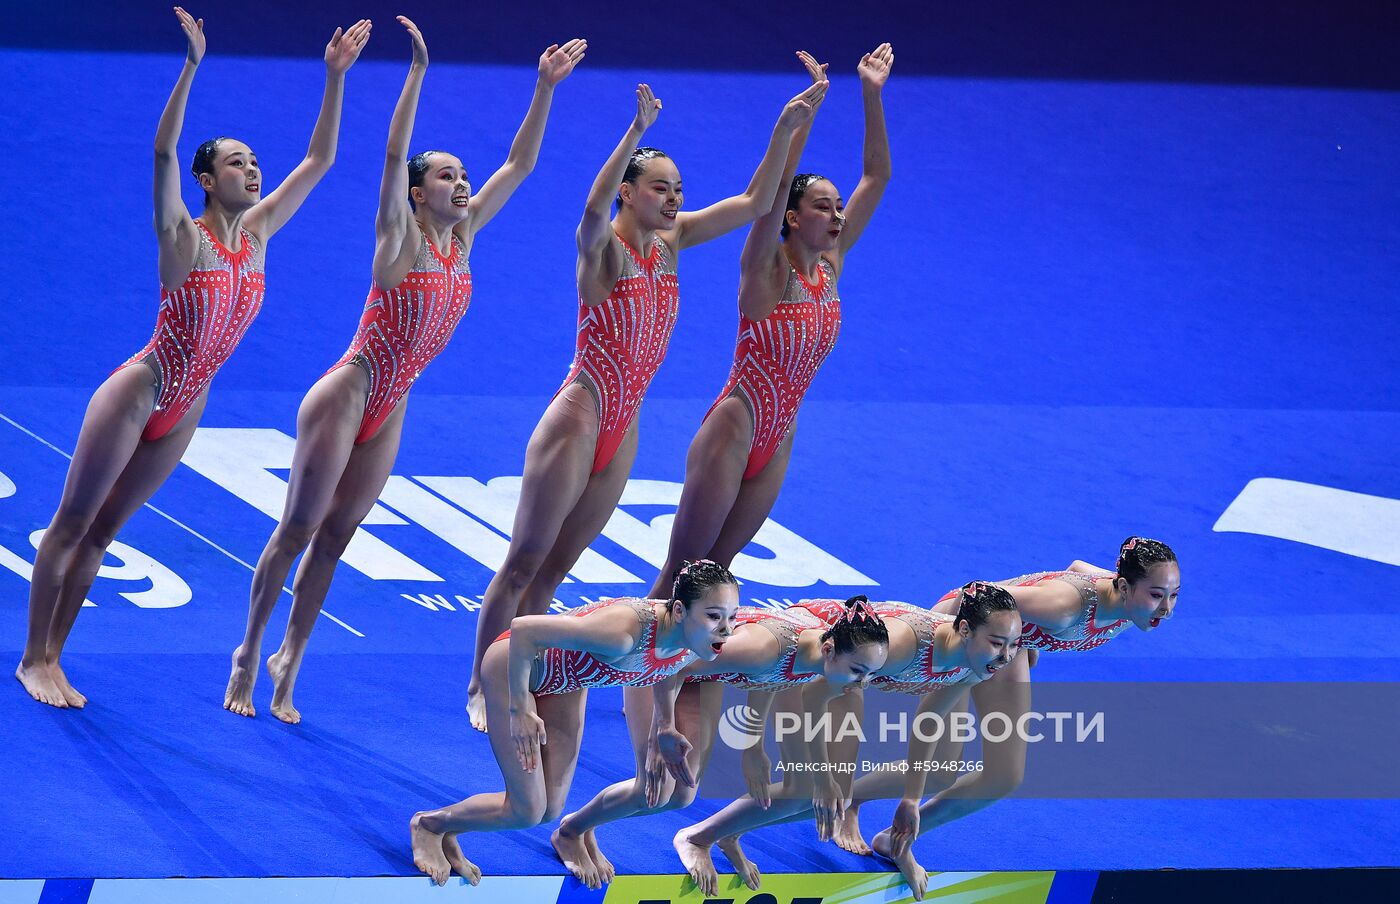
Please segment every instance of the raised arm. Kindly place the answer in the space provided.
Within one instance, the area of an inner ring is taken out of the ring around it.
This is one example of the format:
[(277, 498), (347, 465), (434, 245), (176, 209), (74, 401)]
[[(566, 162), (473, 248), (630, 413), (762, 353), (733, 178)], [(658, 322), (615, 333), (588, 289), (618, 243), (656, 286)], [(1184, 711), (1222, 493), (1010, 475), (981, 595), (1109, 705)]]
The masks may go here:
[(264, 242), (281, 229), (299, 208), (314, 187), (329, 170), (335, 159), (342, 108), (345, 74), (357, 59), (370, 35), (371, 23), (363, 18), (346, 30), (336, 29), (325, 50), (326, 80), (322, 103), (305, 158), (298, 164), (277, 189), (257, 203), (244, 217), (244, 225)]
[(844, 208), (845, 224), (840, 237), (839, 252), (842, 257), (857, 241), (871, 219), (891, 176), (891, 161), (882, 98), (882, 90), (894, 62), (894, 55), (890, 44), (884, 43), (863, 57), (858, 67), (864, 111), (864, 140), (862, 176)]
[(824, 97), (827, 83), (823, 81), (809, 87), (786, 104), (773, 131), (767, 150), (744, 193), (724, 199), (698, 211), (680, 214), (677, 218), (675, 246), (679, 249), (705, 243), (753, 221), (772, 209), (791, 139), (797, 129), (811, 120), (815, 107)]
[(1116, 577), (1116, 572), (1081, 560), (1074, 560), (1066, 571), (1089, 575), (1097, 578), (1104, 577), (1109, 578)]
[(400, 16), (396, 19), (405, 27), (411, 39), (412, 62), (402, 90), (391, 117), (375, 225), (376, 243), (371, 275), (378, 285), (392, 287), (402, 280), (418, 249), (418, 231), (413, 227), (413, 213), (408, 200), (408, 151), (413, 131), (421, 88), (428, 63), (425, 41), (418, 27), (406, 17)]
[(158, 272), (163, 287), (174, 288), (183, 283), (193, 264), (198, 245), (198, 231), (181, 195), (177, 147), (193, 77), (205, 51), (202, 19), (196, 20), (182, 8), (176, 7), (175, 11), (187, 42), (187, 53), (184, 65), (160, 118), (155, 138), (154, 225), (158, 240)]
[[(812, 103), (812, 117), (798, 127), (791, 139), (772, 208), (752, 223), (740, 259), (739, 307), (743, 315), (753, 320), (760, 320), (771, 314), (783, 288), (775, 283), (786, 277), (785, 261), (781, 257), (781, 228), (785, 215), (788, 195), (816, 114), (825, 94)], [(805, 50), (796, 53), (816, 86), (826, 84), (826, 64), (820, 64)]]
[(630, 608), (615, 606), (580, 617), (518, 616), (511, 622), (509, 644), (508, 679), (510, 701), (511, 731), (522, 768), (532, 773), (539, 763), (539, 747), (546, 743), (544, 724), (536, 713), (534, 698), (530, 691), (530, 676), (534, 659), (543, 649), (556, 648), (583, 651), (609, 660), (623, 655), (634, 646), (640, 623)]
[(639, 84), (636, 90), (637, 110), (633, 121), (595, 179), (586, 200), (584, 212), (577, 231), (580, 283), (583, 284), (586, 265), (596, 269), (601, 262), (603, 252), (609, 246), (612, 234), (610, 223), (610, 207), (624, 176), (632, 154), (647, 129), (656, 121), (662, 106), (647, 84)]
[(544, 51), (539, 60), (539, 75), (529, 109), (513, 141), (506, 161), (471, 199), (469, 206), (471, 215), (456, 228), (477, 232), (491, 220), (533, 169), (537, 160), (551, 105), (555, 86), (571, 73), (588, 48), (585, 40), (576, 38), (563, 45), (552, 45)]

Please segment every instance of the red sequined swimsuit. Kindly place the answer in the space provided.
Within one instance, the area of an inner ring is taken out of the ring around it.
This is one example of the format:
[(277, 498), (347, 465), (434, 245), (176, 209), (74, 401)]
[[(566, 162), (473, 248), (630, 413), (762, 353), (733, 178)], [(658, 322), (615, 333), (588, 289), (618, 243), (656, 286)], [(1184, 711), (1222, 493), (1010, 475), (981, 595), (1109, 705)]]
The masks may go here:
[(154, 334), (148, 344), (116, 369), (120, 370), (150, 356), (157, 373), (155, 406), (143, 430), (142, 439), (150, 442), (162, 438), (183, 418), (239, 344), (261, 307), (265, 291), (264, 248), (250, 232), (240, 228), (240, 250), (235, 253), (224, 247), (198, 219), (199, 244), (192, 269), (178, 290), (163, 290)]
[(611, 461), (636, 416), (649, 385), (665, 357), (677, 317), (679, 296), (675, 250), (657, 235), (645, 260), (619, 236), (623, 249), (623, 266), (612, 291), (602, 303), (592, 306), (580, 304), (576, 356), (561, 389), (585, 376), (595, 394), (599, 413), (599, 430), (592, 473), (597, 474)]
[[(884, 620), (896, 619), (902, 621), (913, 630), (917, 639), (916, 652), (908, 664), (896, 674), (877, 673), (870, 681), (871, 686), (882, 690), (920, 696), (940, 687), (957, 683), (971, 674), (971, 669), (961, 668), (945, 671), (936, 671), (934, 663), (936, 629), (939, 624), (953, 622), (953, 617), (906, 603), (886, 601), (869, 603), (870, 607)], [(797, 604), (831, 623), (844, 611), (845, 603), (839, 600), (810, 600)]]
[(450, 255), (445, 257), (421, 234), (419, 250), (410, 271), (396, 287), (387, 290), (376, 284), (372, 286), (355, 336), (349, 348), (327, 373), (351, 362), (365, 369), (369, 378), (369, 392), (356, 444), (370, 441), (420, 374), (443, 349), (472, 301), (472, 276), (460, 240), (453, 235)]
[(727, 383), (711, 409), (737, 391), (747, 404), (753, 418), (753, 434), (744, 479), (750, 479), (762, 471), (789, 432), (807, 389), (837, 340), (841, 323), (841, 305), (837, 295), (835, 271), (827, 260), (820, 259), (818, 284), (812, 286), (791, 266), (783, 295), (771, 315), (757, 322), (741, 316), (733, 366)]
[[(1041, 572), (997, 582), (999, 586), (1018, 587), (1032, 587), (1053, 580), (1065, 581), (1079, 592), (1082, 606), (1081, 617), (1068, 627), (1053, 633), (1025, 620), (1020, 643), (1023, 649), (1036, 649), (1044, 651), (1086, 651), (1099, 647), (1116, 636), (1132, 622), (1126, 618), (1099, 625), (1095, 619), (1098, 601), (1094, 577), (1076, 572)], [(957, 597), (960, 588), (945, 595), (940, 602)]]
[(687, 682), (719, 681), (747, 691), (771, 691), (806, 683), (821, 677), (821, 671), (799, 674), (794, 671), (798, 637), (803, 631), (813, 629), (825, 631), (831, 624), (800, 604), (786, 609), (772, 609), (760, 607), (740, 607), (735, 620), (735, 629), (747, 625), (760, 625), (774, 635), (779, 645), (779, 656), (773, 664), (757, 673), (726, 672), (688, 677)]
[[(698, 657), (688, 649), (668, 658), (659, 658), (656, 651), (657, 618), (653, 607), (654, 601), (634, 598), (617, 598), (600, 600), (571, 610), (561, 617), (581, 617), (613, 605), (628, 606), (635, 611), (643, 627), (637, 642), (625, 655), (609, 661), (604, 661), (587, 652), (548, 647), (539, 654), (532, 669), (531, 692), (538, 695), (555, 695), (596, 687), (647, 686), (658, 683), (673, 675)], [(506, 630), (497, 640), (509, 638), (510, 632)]]

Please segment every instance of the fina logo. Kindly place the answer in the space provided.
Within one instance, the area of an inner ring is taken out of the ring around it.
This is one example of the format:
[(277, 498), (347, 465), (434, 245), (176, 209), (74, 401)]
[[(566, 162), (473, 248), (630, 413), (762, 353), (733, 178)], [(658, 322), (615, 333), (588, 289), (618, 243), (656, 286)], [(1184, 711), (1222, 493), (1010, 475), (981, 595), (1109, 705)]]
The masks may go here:
[(728, 708), (723, 712), (718, 724), (718, 732), (722, 740), (734, 750), (746, 750), (761, 742), (763, 736), (764, 722), (757, 710), (745, 704), (737, 704)]

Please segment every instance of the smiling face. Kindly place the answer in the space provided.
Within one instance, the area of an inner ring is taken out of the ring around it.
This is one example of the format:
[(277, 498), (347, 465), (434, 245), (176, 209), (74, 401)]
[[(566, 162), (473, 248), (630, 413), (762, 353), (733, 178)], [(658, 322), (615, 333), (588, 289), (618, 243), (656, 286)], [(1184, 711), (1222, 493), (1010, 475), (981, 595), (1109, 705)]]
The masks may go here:
[(1154, 563), (1147, 569), (1145, 574), (1132, 584), (1122, 576), (1114, 579), (1115, 586), (1121, 594), (1126, 617), (1140, 630), (1149, 631), (1158, 627), (1163, 620), (1172, 617), (1180, 590), (1180, 571), (1176, 561)]
[(982, 678), (988, 678), (1011, 663), (1019, 649), (1022, 621), (1019, 611), (1002, 609), (991, 612), (983, 623), (973, 630), (966, 619), (959, 620), (956, 627), (963, 640), (970, 667), (975, 674)]
[(710, 661), (719, 656), (723, 645), (732, 636), (739, 607), (739, 595), (737, 585), (730, 583), (720, 583), (706, 587), (699, 597), (688, 606), (678, 599), (671, 602), (671, 614), (681, 628), (684, 645), (703, 660)]
[(197, 174), (200, 184), (210, 200), (226, 210), (237, 212), (250, 208), (261, 199), (262, 175), (256, 157), (247, 145), (235, 139), (223, 138), (217, 142), (210, 162), (212, 170)]
[(643, 230), (664, 231), (673, 228), (683, 202), (683, 193), (681, 179), (678, 169), (670, 158), (657, 156), (648, 159), (634, 181), (625, 181), (620, 185), (619, 193), (622, 209), (629, 210)]
[(419, 184), (411, 184), (410, 197), (414, 201), (415, 212), (421, 216), (426, 213), (443, 222), (457, 222), (467, 218), (472, 189), (464, 164), (456, 156), (443, 152), (435, 152), (428, 155), (424, 162), (423, 181)]
[(843, 653), (836, 653), (834, 641), (827, 640), (822, 643), (822, 675), (828, 684), (846, 691), (866, 685), (874, 673), (884, 666), (888, 656), (888, 643), (867, 642), (856, 645), (853, 649)]
[(833, 183), (825, 179), (817, 179), (809, 184), (798, 200), (796, 208), (786, 210), (785, 223), (788, 229), (786, 240), (799, 242), (817, 252), (830, 251), (837, 247), (844, 224), (844, 203)]

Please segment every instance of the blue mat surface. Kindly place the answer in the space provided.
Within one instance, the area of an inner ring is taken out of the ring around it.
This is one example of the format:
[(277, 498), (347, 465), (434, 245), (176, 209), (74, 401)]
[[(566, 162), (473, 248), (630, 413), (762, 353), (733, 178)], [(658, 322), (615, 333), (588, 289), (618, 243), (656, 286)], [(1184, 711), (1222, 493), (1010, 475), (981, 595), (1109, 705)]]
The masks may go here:
[[(1036, 681), (1400, 681), (1400, 548), (1384, 536), (1400, 494), (1400, 397), (1396, 377), (1400, 134), (1390, 93), (1299, 88), (930, 78), (896, 72), (886, 93), (896, 180), (843, 277), (844, 333), (805, 405), (790, 477), (760, 544), (735, 566), (749, 600), (854, 594), (926, 602), (962, 582), (1111, 558), (1123, 536), (1141, 532), (1170, 541), (1183, 563), (1179, 615), (1151, 637), (1132, 633), (1091, 654), (1044, 657)], [(409, 875), (406, 823), (412, 811), (499, 786), (489, 749), (462, 713), (477, 600), (503, 551), (526, 438), (568, 365), (575, 321), (572, 234), (587, 185), (630, 117), (631, 85), (647, 77), (667, 106), (649, 140), (677, 158), (693, 208), (743, 187), (782, 102), (801, 86), (795, 75), (581, 69), (560, 88), (538, 170), (476, 244), (476, 299), (452, 344), (415, 387), (395, 476), (336, 579), (298, 686), (303, 726), (234, 718), (220, 708), (230, 651), (242, 635), (250, 571), (280, 507), (299, 397), (350, 341), (367, 286), (375, 194), (387, 121), (405, 66), (370, 59), (350, 72), (339, 161), (300, 214), (271, 244), (265, 311), (216, 383), (199, 437), (176, 474), (120, 536), (81, 616), (64, 662), (93, 704), (80, 714), (35, 706), (14, 686), (0, 696), (0, 766), (12, 776), (0, 818), (0, 876), (13, 877)], [(0, 635), (12, 660), (20, 654), (32, 535), (49, 521), (90, 391), (149, 336), (157, 299), (149, 189), (151, 134), (180, 62), (177, 54), (52, 53), (0, 50), (0, 81), (17, 101), (0, 108), (0, 150), (11, 163), (0, 277), (11, 293), (0, 357)], [(955, 870), (1394, 866), (1400, 845), (1400, 805), (1393, 801), (1011, 800), (922, 838), (917, 849), (929, 868)], [(680, 328), (641, 416), (642, 446), (622, 510), (558, 594), (562, 604), (645, 589), (663, 552), (690, 436), (730, 367), (739, 233), (685, 254)], [(228, 133), (249, 141), (274, 181), (300, 159), (322, 86), (315, 61), (218, 57), (211, 48), (189, 108), (182, 158), (205, 136)], [(455, 149), (479, 184), (501, 159), (530, 95), (530, 69), (435, 63), (428, 77), (413, 146)], [(860, 103), (850, 61), (833, 60), (837, 75), (803, 163), (849, 191), (859, 173)], [(599, 835), (622, 872), (675, 872), (667, 837), (724, 803), (704, 800), (689, 811), (604, 828)], [(631, 770), (617, 692), (595, 694), (571, 807)], [(1264, 511), (1259, 531), (1216, 530), (1220, 518), (1258, 477), (1349, 491), (1344, 512)], [(755, 834), (748, 847), (765, 871), (874, 869), (796, 824)], [(544, 829), (462, 839), (488, 874), (550, 874), (560, 870)], [(876, 828), (890, 808), (872, 804), (866, 825)]]

